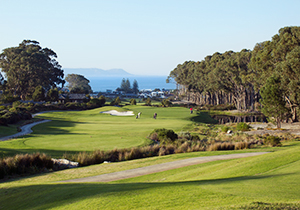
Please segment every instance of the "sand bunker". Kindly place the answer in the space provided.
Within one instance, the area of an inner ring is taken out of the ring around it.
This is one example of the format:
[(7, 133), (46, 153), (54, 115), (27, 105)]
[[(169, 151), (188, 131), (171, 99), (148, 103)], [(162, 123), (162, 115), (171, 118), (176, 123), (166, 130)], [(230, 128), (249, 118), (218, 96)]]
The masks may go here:
[(99, 113), (109, 114), (115, 116), (132, 116), (134, 115), (133, 111), (120, 112), (115, 110), (112, 110), (108, 111), (104, 111)]

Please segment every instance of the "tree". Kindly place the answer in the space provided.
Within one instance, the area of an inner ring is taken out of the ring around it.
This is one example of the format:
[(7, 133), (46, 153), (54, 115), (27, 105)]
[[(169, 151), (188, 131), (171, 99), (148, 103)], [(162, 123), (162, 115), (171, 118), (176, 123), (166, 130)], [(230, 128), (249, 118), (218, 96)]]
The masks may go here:
[(136, 105), (136, 101), (133, 97), (130, 101), (131, 106), (132, 105)]
[(125, 81), (125, 78), (123, 78), (121, 83), (120, 90), (126, 92), (127, 93), (132, 91), (130, 82), (127, 78)]
[(51, 87), (55, 87), (60, 84), (65, 84), (63, 79), (64, 75), (60, 65), (56, 60), (57, 56), (55, 52), (48, 48), (42, 48), (39, 46), (39, 42), (35, 41), (28, 40), (24, 40), (18, 47), (5, 48), (0, 56), (0, 68), (2, 68), (2, 72), (4, 72), (7, 79), (7, 85), (10, 90), (14, 92), (14, 94), (18, 95), (24, 100), (28, 96), (32, 95), (35, 90), (36, 86), (42, 86), (46, 90), (50, 89)]
[(34, 94), (33, 92), (32, 99), (35, 101), (44, 101), (45, 99), (45, 92), (42, 86), (37, 86), (35, 89)]
[(300, 88), (299, 75), (300, 77), (299, 70), (300, 61), (299, 57), (300, 37), (300, 27), (284, 27), (279, 30), (279, 33), (273, 36), (271, 41), (267, 41), (262, 43), (257, 44), (254, 49), (250, 64), (249, 65), (254, 71), (257, 76), (255, 79), (257, 88), (259, 88), (265, 84), (267, 78), (275, 72), (276, 74), (280, 76), (281, 85), (281, 89), (284, 91), (284, 95), (291, 112), (293, 122), (298, 121), (297, 112), (297, 108), (300, 102), (300, 98), (298, 94)]
[(262, 97), (261, 103), (263, 107), (262, 106), (262, 110), (263, 114), (270, 118), (274, 117), (276, 121), (277, 127), (278, 128), (282, 127), (281, 126), (281, 122), (284, 118), (287, 113), (288, 113), (288, 109), (286, 107), (286, 102), (284, 99), (284, 92), (281, 88), (281, 82), (279, 77), (277, 76), (272, 76), (267, 79), (266, 83), (262, 88), (260, 93)]
[(83, 76), (82, 75), (74, 74), (68, 74), (66, 78), (65, 79), (68, 83), (68, 87), (71, 93), (82, 93), (87, 94), (92, 92), (91, 86), (89, 84), (90, 81)]
[(150, 106), (151, 106), (151, 99), (149, 98), (148, 97), (145, 103), (145, 105)]
[(134, 79), (132, 90), (136, 95), (139, 91), (139, 89), (137, 88), (139, 88), (138, 85), (137, 81), (135, 80)]
[(103, 106), (106, 102), (106, 100), (104, 96), (102, 94), (99, 98), (100, 102), (102, 105)]
[(59, 100), (59, 92), (57, 88), (53, 89), (50, 89), (47, 93), (47, 100), (50, 101), (54, 102)]
[(116, 98), (112, 101), (111, 101), (110, 105), (113, 106), (117, 105), (115, 106), (117, 106), (121, 103), (121, 99), (118, 97)]

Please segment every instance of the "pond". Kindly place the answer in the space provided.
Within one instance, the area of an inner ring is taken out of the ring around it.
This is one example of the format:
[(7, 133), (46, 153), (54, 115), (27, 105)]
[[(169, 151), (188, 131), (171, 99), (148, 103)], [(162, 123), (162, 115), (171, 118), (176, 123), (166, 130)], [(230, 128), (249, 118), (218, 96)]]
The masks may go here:
[(256, 115), (238, 116), (220, 115), (211, 115), (212, 118), (218, 121), (219, 124), (233, 123), (246, 122), (268, 122), (265, 116), (261, 114), (260, 115)]

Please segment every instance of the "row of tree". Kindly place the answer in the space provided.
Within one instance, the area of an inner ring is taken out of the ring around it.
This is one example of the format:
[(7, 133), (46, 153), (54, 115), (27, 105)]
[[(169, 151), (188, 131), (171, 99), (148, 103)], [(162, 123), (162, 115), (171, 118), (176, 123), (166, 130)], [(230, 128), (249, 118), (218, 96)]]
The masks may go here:
[(123, 78), (121, 83), (120, 87), (119, 87), (115, 90), (120, 91), (124, 91), (126, 93), (133, 93), (137, 94), (139, 92), (138, 85), (137, 81), (135, 80), (134, 79), (133, 84), (131, 88), (131, 84), (128, 78), (125, 81), (125, 78)]
[[(210, 104), (214, 105), (223, 104), (234, 104), (239, 110), (254, 109), (257, 102), (260, 102), (261, 97), (260, 90), (265, 90), (265, 93), (271, 93), (269, 90), (272, 86), (280, 95), (277, 100), (283, 99), (292, 116), (293, 121), (298, 121), (297, 112), (300, 100), (300, 27), (285, 27), (280, 29), (278, 34), (274, 35), (271, 40), (256, 44), (253, 50), (244, 49), (239, 52), (228, 51), (224, 53), (217, 52), (212, 55), (207, 56), (201, 61), (187, 61), (177, 66), (169, 75), (168, 80), (173, 79), (180, 85), (181, 94), (185, 95), (187, 99), (198, 104)], [(280, 109), (274, 104), (268, 104), (264, 103), (264, 109), (273, 107), (274, 111)], [(277, 112), (279, 119), (286, 117), (287, 113)], [(283, 102), (277, 101), (279, 104)]]

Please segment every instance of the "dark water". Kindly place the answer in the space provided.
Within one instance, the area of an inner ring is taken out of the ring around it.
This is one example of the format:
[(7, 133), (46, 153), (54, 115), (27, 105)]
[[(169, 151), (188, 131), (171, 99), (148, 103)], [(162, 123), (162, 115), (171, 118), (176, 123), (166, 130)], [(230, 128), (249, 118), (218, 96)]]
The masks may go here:
[(265, 116), (263, 115), (259, 115), (241, 116), (237, 116), (219, 115), (211, 115), (211, 117), (219, 122), (219, 124), (231, 123), (248, 122), (267, 122), (267, 120)]
[[(150, 89), (154, 90), (155, 88), (164, 89), (175, 89), (176, 85), (173, 83), (166, 83), (167, 76), (132, 76), (128, 77), (124, 78), (127, 79), (128, 78), (132, 86), (134, 80), (136, 80), (138, 84), (139, 88), (139, 90), (146, 89)], [(108, 89), (113, 90), (113, 92), (116, 88), (120, 87), (122, 80), (124, 77), (103, 77), (101, 78), (89, 78), (91, 87), (94, 92), (99, 91), (104, 92)]]

